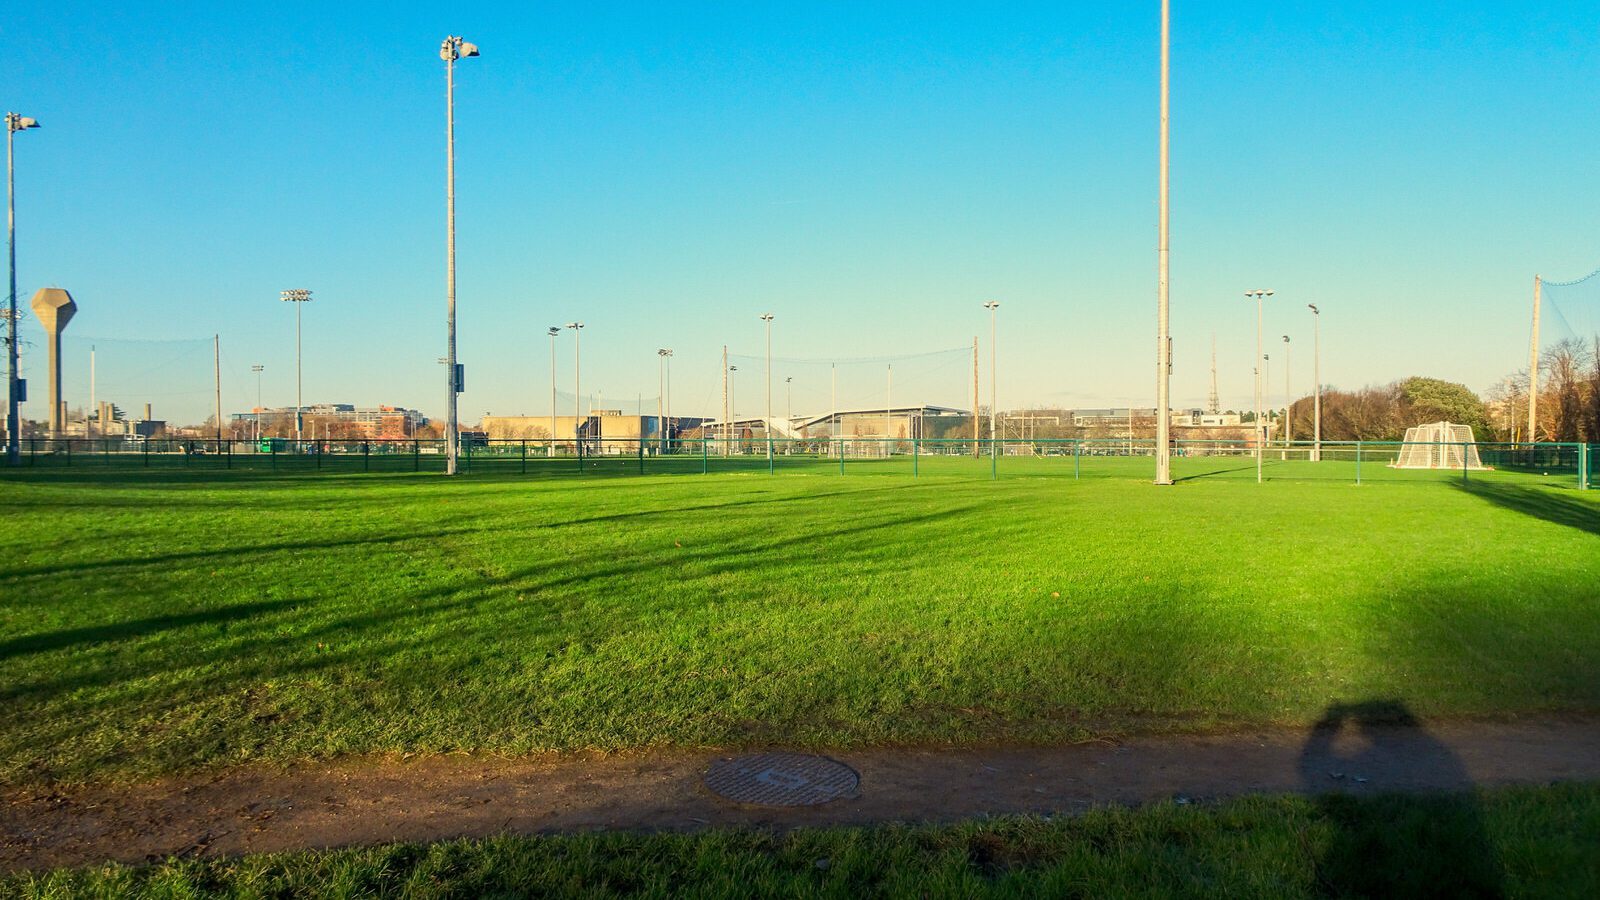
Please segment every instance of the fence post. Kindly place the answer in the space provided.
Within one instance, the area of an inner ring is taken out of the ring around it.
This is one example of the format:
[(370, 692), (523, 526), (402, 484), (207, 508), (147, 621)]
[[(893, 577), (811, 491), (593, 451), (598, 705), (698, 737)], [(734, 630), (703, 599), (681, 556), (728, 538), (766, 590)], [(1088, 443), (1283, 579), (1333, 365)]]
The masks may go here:
[(72, 441), (69, 439), (65, 441), (66, 448), (65, 461), (66, 466), (70, 468), (71, 462), (71, 457)]
[(370, 472), (370, 442), (364, 440), (362, 444), (363, 450), (363, 472)]
[(143, 457), (143, 464), (147, 469), (149, 465), (149, 442), (147, 437), (146, 440), (142, 443)]
[(1581, 442), (1579, 446), (1579, 491), (1585, 491), (1589, 489), (1589, 475), (1590, 453), (1589, 445), (1585, 442)]
[(1470, 445), (1462, 444), (1463, 468), (1463, 485), (1465, 486), (1468, 482), (1468, 450)]
[(843, 475), (845, 471), (844, 448), (844, 443), (841, 438), (838, 442), (839, 470), (841, 475)]
[(420, 471), (420, 441), (414, 438), (413, 443), (413, 450), (414, 472)]
[(639, 474), (642, 475), (645, 473), (644, 448), (645, 442), (641, 429), (641, 435), (638, 441), (638, 458)]
[(997, 479), (997, 448), (993, 439), (991, 439), (990, 455), (991, 459), (991, 480)]
[(226, 460), (226, 468), (231, 470), (233, 444), (231, 440), (227, 441)]
[(527, 440), (523, 439), (521, 443), (521, 474), (526, 474), (527, 468)]
[(913, 436), (913, 472), (914, 478), (919, 476), (920, 438)]
[(1075, 439), (1073, 444), (1074, 464), (1074, 476), (1075, 480), (1079, 480), (1081, 476), (1081, 439)]
[(1356, 446), (1356, 454), (1355, 458), (1356, 468), (1356, 484), (1361, 485), (1362, 442), (1357, 439)]

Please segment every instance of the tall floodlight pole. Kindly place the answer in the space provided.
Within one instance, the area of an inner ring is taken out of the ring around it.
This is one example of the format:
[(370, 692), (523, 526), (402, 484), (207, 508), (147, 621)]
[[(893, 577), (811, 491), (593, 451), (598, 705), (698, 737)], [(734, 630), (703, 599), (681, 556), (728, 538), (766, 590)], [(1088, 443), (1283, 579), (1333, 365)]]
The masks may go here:
[[(1536, 419), (1539, 378), (1539, 350), (1540, 314), (1542, 279), (1537, 274), (1534, 279), (1530, 349), (1528, 413), (1526, 441), (1531, 444), (1537, 442)], [(13, 360), (15, 351), (15, 342), (13, 329)]]
[(664, 452), (666, 447), (665, 400), (666, 393), (665, 382), (665, 368), (667, 359), (671, 354), (671, 350), (664, 348), (657, 349), (658, 359), (658, 446)]
[(1169, 305), (1169, 69), (1170, 47), (1170, 0), (1162, 0), (1161, 19), (1159, 143), (1158, 288), (1157, 411), (1154, 484), (1171, 485), (1169, 437), (1171, 347)]
[(262, 374), (264, 370), (264, 366), (259, 364), (251, 365), (251, 371), (257, 376), (258, 388), (258, 395), (254, 418), (255, 420), (255, 439), (259, 441), (261, 434), (262, 392)]
[(454, 62), (458, 59), (480, 56), (478, 47), (457, 36), (448, 36), (441, 44), (440, 56), (446, 63), (447, 79), (447, 372), (446, 475), (456, 475), (459, 434), (457, 403), (462, 386), (458, 373), (456, 353), (456, 239), (455, 216), (455, 179), (453, 77)]
[(1322, 388), (1322, 383), (1320, 377), (1320, 309), (1314, 304), (1308, 304), (1308, 308), (1312, 311), (1314, 318), (1314, 383), (1313, 406), (1313, 440), (1312, 461), (1320, 461), (1321, 440), (1320, 417), (1320, 403)]
[(1284, 354), (1285, 384), (1285, 403), (1283, 421), (1283, 445), (1285, 449), (1284, 459), (1288, 458), (1287, 453), (1292, 437), (1292, 431), (1290, 413), (1292, 404), (1291, 385), (1291, 379), (1292, 375), (1290, 337), (1283, 334), (1282, 339), (1285, 347)]
[(665, 416), (668, 424), (664, 425), (664, 440), (663, 449), (670, 452), (672, 443), (672, 415), (670, 399), (671, 389), (671, 359), (675, 352), (670, 348), (663, 348), (659, 352), (664, 356), (666, 364), (665, 397)]
[(989, 427), (989, 433), (991, 456), (995, 455), (996, 424), (997, 406), (997, 374), (996, 311), (999, 305), (998, 301), (991, 300), (983, 302), (983, 306), (991, 312), (991, 413)]
[(774, 317), (772, 313), (766, 313), (759, 316), (765, 322), (766, 340), (766, 355), (765, 386), (766, 400), (765, 407), (764, 435), (766, 439), (766, 454), (770, 463), (773, 454), (771, 397), (772, 379), (771, 328)]
[(574, 358), (575, 386), (574, 394), (575, 399), (574, 433), (575, 441), (581, 440), (579, 424), (579, 419), (583, 418), (583, 425), (587, 426), (587, 416), (583, 416), (582, 405), (581, 378), (581, 330), (586, 326), (581, 322), (576, 321), (567, 323), (565, 327), (574, 331), (575, 339), (575, 354)]
[(7, 398), (7, 460), (10, 465), (20, 465), (20, 431), (21, 425), (19, 412), (20, 390), (18, 374), (19, 365), (17, 323), (18, 317), (15, 243), (14, 166), (14, 136), (18, 131), (40, 127), (36, 120), (9, 111), (5, 116), (7, 135), (7, 170), (9, 292), (7, 309), (8, 383)]
[(302, 377), (301, 308), (301, 306), (312, 299), (312, 291), (305, 289), (282, 290), (280, 297), (281, 301), (293, 303), (296, 311), (296, 396), (295, 419), (295, 439), (297, 443), (303, 438), (301, 433), (303, 416)]
[(560, 334), (561, 328), (557, 326), (549, 326), (546, 333), (550, 339), (550, 388), (551, 396), (549, 442), (547, 449), (547, 457), (554, 457), (555, 451), (557, 430), (556, 339)]
[(789, 422), (789, 426), (793, 428), (792, 393), (792, 376), (786, 376), (785, 381), (787, 391), (786, 404), (787, 407), (786, 416)]
[(1265, 432), (1262, 419), (1262, 395), (1263, 391), (1262, 368), (1264, 357), (1262, 342), (1262, 309), (1264, 297), (1273, 296), (1274, 290), (1258, 290), (1244, 292), (1247, 299), (1254, 299), (1257, 306), (1256, 352), (1253, 369), (1254, 381), (1254, 412), (1255, 450), (1258, 483), (1262, 483), (1262, 444)]
[[(733, 420), (737, 420), (736, 389), (736, 374), (738, 370), (737, 365), (729, 365), (727, 369), (729, 376), (729, 402), (731, 414), (729, 425), (730, 440), (738, 430), (734, 428)], [(742, 432), (737, 435), (742, 444)]]

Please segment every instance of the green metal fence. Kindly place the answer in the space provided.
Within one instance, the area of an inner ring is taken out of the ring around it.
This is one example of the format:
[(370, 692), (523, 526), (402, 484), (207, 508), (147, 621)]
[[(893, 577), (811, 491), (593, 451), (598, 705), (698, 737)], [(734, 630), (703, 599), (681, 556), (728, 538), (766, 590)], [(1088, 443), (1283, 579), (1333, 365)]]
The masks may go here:
[[(567, 476), (745, 473), (749, 474), (884, 475), (989, 478), (1150, 478), (1154, 441), (1135, 438), (965, 440), (847, 437), (808, 439), (606, 439), (597, 441), (475, 440), (462, 442), (458, 466), (462, 473)], [(1354, 484), (1456, 480), (1466, 482), (1514, 479), (1587, 489), (1596, 476), (1596, 447), (1575, 443), (1429, 443), (1432, 448), (1475, 446), (1483, 468), (1405, 469), (1394, 466), (1406, 442), (1384, 441), (1275, 443), (1258, 448), (1246, 441), (1177, 441), (1172, 446), (1174, 480), (1344, 481)], [(446, 455), (443, 440), (146, 440), (74, 439), (26, 439), (21, 446), (23, 467), (219, 470), (290, 473), (444, 472)]]

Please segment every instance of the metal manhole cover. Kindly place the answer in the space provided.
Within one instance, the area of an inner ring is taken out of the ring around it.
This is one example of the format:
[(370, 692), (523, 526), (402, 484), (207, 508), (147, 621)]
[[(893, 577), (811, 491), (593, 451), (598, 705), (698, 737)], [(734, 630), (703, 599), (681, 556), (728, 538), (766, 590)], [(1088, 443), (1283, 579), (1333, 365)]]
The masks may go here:
[(810, 806), (856, 795), (860, 776), (850, 767), (826, 757), (804, 754), (776, 752), (721, 759), (712, 764), (703, 781), (710, 790), (726, 799), (741, 803), (771, 806)]

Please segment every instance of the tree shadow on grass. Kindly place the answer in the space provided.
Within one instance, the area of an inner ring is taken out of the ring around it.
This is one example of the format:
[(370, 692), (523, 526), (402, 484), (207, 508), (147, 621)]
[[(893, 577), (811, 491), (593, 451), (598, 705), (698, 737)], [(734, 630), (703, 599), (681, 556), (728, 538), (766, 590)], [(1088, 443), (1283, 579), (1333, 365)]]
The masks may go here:
[(1600, 536), (1600, 504), (1588, 502), (1569, 492), (1547, 488), (1480, 480), (1459, 485), (1459, 489), (1503, 508)]
[[(1333, 704), (1313, 727), (1301, 751), (1299, 764), (1304, 788), (1316, 797), (1317, 812), (1332, 831), (1316, 862), (1317, 888), (1327, 896), (1498, 897), (1504, 894), (1502, 868), (1485, 829), (1476, 796), (1468, 792), (1472, 781), (1459, 759), (1444, 743), (1433, 737), (1404, 704), (1394, 700), (1375, 700), (1352, 704)], [(1404, 786), (1408, 772), (1433, 784), (1455, 785), (1454, 792), (1365, 796), (1369, 780), (1391, 787)]]
[(143, 638), (155, 632), (197, 625), (233, 621), (281, 609), (296, 604), (294, 600), (275, 600), (238, 604), (225, 607), (141, 619), (23, 636), (0, 642), (0, 661), (36, 653), (70, 649), (86, 645), (135, 638)]

